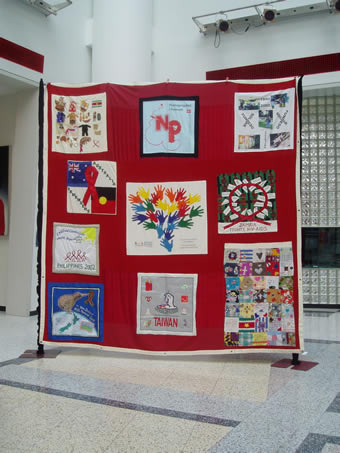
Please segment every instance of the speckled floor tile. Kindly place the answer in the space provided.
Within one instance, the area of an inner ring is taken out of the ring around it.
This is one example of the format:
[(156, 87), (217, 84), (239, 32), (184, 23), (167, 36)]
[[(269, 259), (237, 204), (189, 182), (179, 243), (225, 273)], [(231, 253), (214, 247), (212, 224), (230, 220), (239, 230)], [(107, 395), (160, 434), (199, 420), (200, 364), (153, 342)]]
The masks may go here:
[(179, 451), (182, 453), (206, 453), (209, 448), (213, 446), (217, 442), (231, 432), (233, 428), (202, 423), (196, 422), (194, 428), (192, 431), (189, 439), (184, 446), (185, 447)]
[(325, 412), (316, 422), (311, 429), (311, 432), (327, 435), (334, 436), (340, 436), (340, 413)]
[(1, 417), (0, 446), (0, 451), (9, 452), (16, 445), (16, 452), (43, 451), (51, 453), (65, 451), (86, 451), (95, 453), (104, 452), (124, 428), (132, 422), (136, 415), (134, 411), (89, 403), (84, 401), (75, 400), (52, 395), (48, 395), (17, 388), (7, 387), (6, 393), (0, 391), (0, 408), (4, 401), (19, 402), (11, 412), (6, 412), (6, 417)]
[(327, 443), (326, 444), (322, 450), (322, 453), (340, 453), (340, 445), (336, 445)]
[(120, 452), (145, 452), (174, 453), (195, 451), (195, 453), (204, 452), (211, 446), (215, 444), (217, 440), (229, 433), (231, 428), (205, 424), (202, 429), (202, 423), (186, 420), (180, 420), (175, 418), (160, 416), (152, 414), (139, 414), (134, 419), (120, 434), (115, 440), (112, 446)]

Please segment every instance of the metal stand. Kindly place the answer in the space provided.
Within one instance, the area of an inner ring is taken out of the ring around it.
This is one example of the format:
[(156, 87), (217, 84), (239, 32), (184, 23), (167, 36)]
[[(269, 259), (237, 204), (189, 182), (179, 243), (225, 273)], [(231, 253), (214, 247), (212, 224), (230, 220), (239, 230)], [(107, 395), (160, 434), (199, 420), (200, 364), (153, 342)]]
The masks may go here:
[(299, 365), (300, 363), (299, 358), (299, 354), (297, 353), (293, 353), (292, 356), (292, 365)]
[(44, 355), (44, 345), (42, 344), (38, 344), (37, 355)]

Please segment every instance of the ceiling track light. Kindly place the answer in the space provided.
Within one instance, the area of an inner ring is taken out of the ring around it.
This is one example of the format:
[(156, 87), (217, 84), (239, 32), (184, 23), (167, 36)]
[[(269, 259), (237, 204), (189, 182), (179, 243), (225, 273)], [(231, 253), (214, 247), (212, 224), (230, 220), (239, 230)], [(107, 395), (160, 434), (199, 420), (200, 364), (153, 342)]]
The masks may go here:
[(227, 32), (229, 29), (229, 24), (227, 20), (221, 19), (217, 21), (216, 24), (217, 29), (221, 32)]
[[(235, 33), (242, 34), (249, 30), (250, 26), (255, 28), (269, 23), (278, 22), (300, 16), (302, 17), (311, 14), (340, 13), (340, 0), (320, 0), (316, 3), (312, 3), (301, 6), (283, 8), (279, 8), (277, 5), (287, 1), (285, 0), (268, 0), (264, 2), (237, 8), (209, 13), (199, 16), (192, 17), (192, 19), (202, 34), (206, 35), (210, 33), (223, 32), (231, 31)], [(210, 16), (211, 22), (206, 21)]]
[(263, 14), (263, 18), (265, 22), (273, 22), (275, 20), (277, 11), (273, 9), (264, 9)]

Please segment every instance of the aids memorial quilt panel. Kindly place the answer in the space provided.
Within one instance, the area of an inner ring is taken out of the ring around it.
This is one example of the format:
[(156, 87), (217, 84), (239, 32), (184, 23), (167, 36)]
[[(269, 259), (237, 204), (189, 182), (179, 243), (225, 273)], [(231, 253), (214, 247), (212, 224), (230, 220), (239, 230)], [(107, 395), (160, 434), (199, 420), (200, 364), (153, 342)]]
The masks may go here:
[(43, 136), (39, 165), (42, 176), (38, 215), (41, 220), (40, 343), (156, 354), (226, 354), (234, 352), (303, 352), (303, 321), (300, 229), (299, 84), (298, 78), (284, 80), (199, 82), (121, 85), (108, 83), (85, 85), (49, 85), (45, 88)]

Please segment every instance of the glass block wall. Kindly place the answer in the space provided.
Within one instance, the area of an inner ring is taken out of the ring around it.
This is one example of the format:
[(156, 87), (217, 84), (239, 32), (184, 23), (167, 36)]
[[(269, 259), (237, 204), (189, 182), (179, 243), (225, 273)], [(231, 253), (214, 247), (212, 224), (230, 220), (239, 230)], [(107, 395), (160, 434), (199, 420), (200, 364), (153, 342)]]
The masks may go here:
[[(302, 116), (302, 170), (301, 185), (302, 207), (302, 227), (340, 227), (340, 129), (339, 125), (340, 115), (340, 95), (305, 97), (303, 101)], [(331, 305), (340, 303), (340, 269), (324, 269), (303, 268), (303, 288), (305, 304), (320, 304)]]

